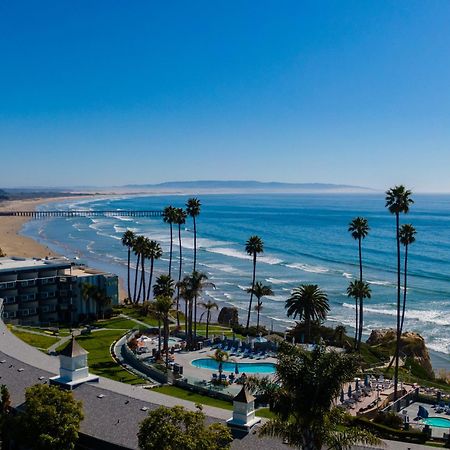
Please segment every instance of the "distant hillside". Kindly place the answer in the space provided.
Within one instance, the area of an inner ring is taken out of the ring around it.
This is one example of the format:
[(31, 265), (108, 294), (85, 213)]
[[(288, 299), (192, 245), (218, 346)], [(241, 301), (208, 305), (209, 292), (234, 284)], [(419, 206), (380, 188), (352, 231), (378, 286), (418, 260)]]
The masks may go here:
[(141, 189), (168, 190), (193, 190), (198, 189), (203, 191), (207, 190), (218, 191), (226, 190), (241, 191), (254, 191), (275, 192), (279, 191), (298, 192), (330, 191), (351, 192), (373, 192), (373, 189), (358, 186), (323, 183), (292, 183), (248, 181), (232, 180), (228, 181), (218, 180), (201, 180), (197, 181), (174, 181), (155, 184), (132, 184), (124, 186), (124, 188)]

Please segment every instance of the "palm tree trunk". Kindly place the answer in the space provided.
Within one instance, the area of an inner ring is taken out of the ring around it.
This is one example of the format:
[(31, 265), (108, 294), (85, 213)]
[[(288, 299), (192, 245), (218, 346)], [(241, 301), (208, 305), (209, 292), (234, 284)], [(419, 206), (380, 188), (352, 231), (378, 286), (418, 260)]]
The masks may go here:
[(194, 236), (194, 256), (193, 267), (193, 271), (196, 271), (196, 266), (197, 248), (197, 240), (196, 223), (196, 219), (194, 214), (193, 218)]
[(176, 305), (177, 311), (177, 326), (179, 327), (180, 323), (179, 316), (179, 305), (180, 289), (179, 284), (181, 280), (182, 268), (182, 255), (181, 234), (181, 224), (178, 224), (178, 231), (179, 251), (179, 268), (177, 290), (177, 307)]
[[(141, 259), (141, 275), (139, 285), (139, 289), (136, 303), (138, 303), (140, 301), (142, 289), (144, 274), (144, 258), (142, 254)], [(144, 294), (145, 296), (145, 292), (144, 290)]]
[(145, 272), (145, 258), (143, 255), (141, 260), (142, 264), (142, 272), (141, 276), (142, 278), (143, 296), (143, 301), (147, 300), (146, 299), (146, 292), (145, 277), (146, 279)]
[(188, 335), (188, 325), (189, 327), (188, 321), (189, 323), (188, 316), (188, 300), (185, 299), (185, 325), (186, 339)]
[(307, 342), (310, 343), (311, 327), (311, 321), (309, 315), (306, 319), (305, 317), (305, 322), (307, 329)]
[(132, 298), (131, 294), (130, 275), (131, 254), (131, 249), (132, 248), (128, 247), (128, 251), (127, 268), (127, 283), (128, 297), (130, 301)]
[(405, 311), (406, 307), (407, 287), (407, 271), (408, 251), (408, 245), (405, 245), (405, 249), (404, 270), (404, 282), (403, 301), (402, 312), (400, 328), (400, 335), (402, 334), (404, 321)]
[(166, 355), (166, 367), (168, 364), (168, 359), (169, 355), (168, 354), (169, 350), (168, 349), (169, 329), (168, 322), (168, 317), (165, 313), (163, 323), (164, 321), (164, 351)]
[(136, 303), (137, 285), (138, 274), (139, 270), (140, 260), (140, 255), (138, 252), (136, 265), (135, 272), (134, 290), (133, 297), (133, 302)]
[(159, 358), (161, 354), (161, 320), (159, 316), (158, 317), (158, 348)]
[(258, 334), (259, 330), (260, 316), (260, 312), (258, 308), (257, 313), (257, 324), (256, 331)]
[(154, 266), (154, 259), (152, 256), (151, 261), (150, 271), (147, 294), (147, 299), (149, 300), (151, 295), (151, 291), (152, 281)]
[(170, 244), (169, 263), (169, 267), (168, 274), (170, 278), (171, 276), (172, 263), (173, 245), (173, 230), (172, 223), (170, 223)]
[[(362, 332), (363, 322), (362, 324), (363, 317), (363, 313), (362, 309), (363, 305), (363, 300), (359, 298), (359, 324), (357, 319), (357, 334), (358, 334), (356, 342), (355, 342), (357, 350), (359, 351), (361, 342)], [(360, 281), (361, 283), (363, 279), (362, 262), (362, 240), (360, 236), (358, 239), (359, 262), (359, 267)], [(358, 305), (356, 309), (356, 314), (358, 314)], [(358, 299), (354, 299), (356, 300), (356, 304), (358, 304)]]
[(195, 295), (194, 300), (194, 337), (195, 343), (197, 340), (197, 295)]
[(398, 382), (399, 364), (400, 342), (401, 337), (400, 332), (401, 306), (401, 269), (400, 246), (399, 223), (399, 214), (397, 211), (396, 216), (396, 232), (397, 254), (397, 329), (395, 357), (394, 385), (394, 402), (398, 397)]
[(252, 283), (252, 287), (250, 299), (249, 304), (248, 314), (246, 326), (246, 330), (250, 329), (249, 328), (251, 311), (253, 297), (253, 293), (255, 284), (256, 272), (256, 253), (254, 253), (253, 258), (253, 270)]
[(207, 313), (206, 331), (206, 339), (208, 339), (209, 335), (209, 328), (210, 314), (210, 310), (208, 310)]

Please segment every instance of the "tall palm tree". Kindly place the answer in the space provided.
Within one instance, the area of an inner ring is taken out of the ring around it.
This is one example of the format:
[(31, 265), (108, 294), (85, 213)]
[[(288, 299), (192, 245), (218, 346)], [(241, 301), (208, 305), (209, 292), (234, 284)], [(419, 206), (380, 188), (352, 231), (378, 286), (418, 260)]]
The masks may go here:
[(122, 237), (122, 245), (126, 247), (127, 247), (128, 258), (127, 259), (127, 283), (128, 299), (131, 300), (132, 298), (131, 294), (130, 275), (131, 253), (134, 243), (136, 237), (133, 231), (129, 230), (126, 230)]
[(200, 302), (199, 305), (200, 306), (206, 309), (206, 339), (208, 339), (209, 335), (209, 325), (211, 317), (211, 311), (214, 309), (218, 310), (218, 306), (217, 303), (213, 302), (210, 300), (206, 301), (208, 302)]
[(170, 227), (170, 241), (169, 262), (169, 268), (168, 273), (170, 277), (171, 275), (172, 262), (173, 252), (173, 225), (175, 218), (175, 209), (174, 207), (169, 205), (169, 206), (165, 207), (163, 211), (163, 218), (164, 222), (168, 223)]
[(153, 293), (154, 297), (168, 297), (172, 298), (174, 293), (174, 280), (167, 274), (162, 274), (157, 277), (155, 284), (153, 286)]
[(194, 239), (194, 248), (193, 271), (197, 270), (196, 269), (197, 251), (197, 240), (196, 217), (200, 215), (201, 204), (199, 199), (194, 197), (189, 199), (186, 204), (186, 209), (187, 215), (193, 219)]
[(163, 326), (164, 342), (163, 351), (166, 356), (166, 365), (168, 365), (168, 355), (169, 351), (168, 347), (169, 333), (169, 314), (173, 304), (172, 298), (167, 296), (161, 296), (156, 298), (155, 303), (155, 308), (158, 313), (159, 317), (161, 317), (163, 322)]
[(139, 296), (140, 298), (141, 287), (142, 289), (143, 297), (143, 301), (147, 300), (146, 299), (145, 270), (145, 260), (150, 258), (149, 253), (150, 239), (146, 237), (144, 237), (142, 245), (141, 262), (141, 279), (139, 292)]
[(264, 249), (264, 245), (262, 239), (258, 236), (254, 235), (249, 238), (246, 243), (245, 248), (247, 254), (251, 256), (253, 261), (252, 284), (251, 288), (247, 320), (246, 325), (246, 330), (248, 330), (250, 322), (250, 318), (252, 307), (252, 302), (254, 293), (253, 292), (255, 286), (256, 270), (256, 259), (258, 254), (263, 253)]
[(149, 260), (150, 258), (150, 271), (148, 284), (147, 299), (150, 299), (150, 294), (152, 285), (152, 281), (154, 268), (154, 261), (160, 259), (163, 253), (161, 247), (159, 243), (153, 240), (148, 243), (146, 255)]
[(262, 302), (261, 300), (263, 296), (270, 296), (274, 294), (270, 286), (264, 285), (259, 281), (255, 283), (254, 288), (248, 288), (246, 292), (251, 293), (257, 298), (257, 304), (254, 309), (257, 311), (257, 323), (256, 332), (259, 333), (260, 314), (262, 307)]
[(391, 214), (394, 214), (396, 219), (396, 233), (397, 255), (397, 317), (395, 361), (394, 388), (394, 402), (398, 397), (398, 378), (399, 364), (400, 344), (401, 306), (401, 268), (400, 245), (400, 213), (408, 214), (410, 205), (414, 203), (411, 197), (411, 191), (407, 189), (402, 185), (399, 185), (386, 191), (386, 206)]
[[(353, 238), (358, 241), (359, 261), (359, 279), (362, 283), (363, 280), (362, 259), (362, 241), (368, 234), (370, 228), (369, 227), (367, 219), (362, 217), (355, 217), (349, 224), (348, 230)], [(355, 298), (355, 348), (358, 341), (359, 332), (360, 328), (362, 331), (362, 326), (359, 322), (359, 317), (358, 308), (363, 306), (362, 305), (361, 299)], [(358, 306), (358, 299), (360, 304)]]
[(145, 242), (145, 236), (140, 235), (135, 238), (133, 247), (133, 251), (137, 258), (134, 285), (133, 300), (136, 304), (139, 300), (141, 288), (141, 282), (140, 285), (139, 294), (138, 292), (137, 285), (141, 259), (144, 248)]
[(304, 320), (307, 331), (307, 341), (310, 342), (311, 326), (311, 321), (321, 321), (325, 320), (327, 314), (330, 310), (329, 304), (327, 296), (317, 285), (309, 284), (303, 284), (298, 287), (293, 289), (291, 296), (285, 301), (285, 307), (287, 310), (287, 316), (296, 319), (298, 315), (299, 320)]
[(356, 281), (351, 281), (347, 289), (347, 295), (354, 298), (360, 302), (359, 315), (359, 330), (356, 343), (355, 344), (355, 348), (359, 351), (362, 337), (363, 321), (363, 303), (366, 298), (371, 299), (371, 290), (369, 286), (366, 282), (359, 280), (354, 280)]
[(186, 218), (186, 212), (181, 208), (176, 208), (174, 215), (174, 222), (178, 227), (178, 235), (179, 257), (179, 265), (177, 291), (177, 301), (176, 305), (177, 313), (177, 326), (179, 327), (180, 323), (179, 318), (179, 297), (180, 299), (179, 290), (179, 284), (181, 280), (182, 270), (182, 250), (181, 229), (181, 225), (185, 224)]
[(416, 230), (412, 224), (405, 224), (401, 226), (399, 233), (401, 244), (405, 247), (404, 260), (404, 275), (403, 298), (402, 313), (400, 327), (400, 335), (402, 334), (405, 312), (406, 307), (407, 287), (407, 279), (408, 257), (408, 249), (411, 244), (415, 242)]

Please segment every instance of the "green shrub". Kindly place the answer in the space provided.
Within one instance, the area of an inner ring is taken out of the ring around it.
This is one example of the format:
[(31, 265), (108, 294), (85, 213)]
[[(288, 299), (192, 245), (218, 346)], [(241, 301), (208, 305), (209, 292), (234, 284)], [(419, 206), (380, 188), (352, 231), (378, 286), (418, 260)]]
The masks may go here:
[(378, 412), (376, 416), (373, 421), (375, 423), (384, 425), (390, 428), (398, 430), (402, 428), (403, 423), (402, 418), (395, 413), (393, 412), (388, 412), (386, 413), (382, 412)]

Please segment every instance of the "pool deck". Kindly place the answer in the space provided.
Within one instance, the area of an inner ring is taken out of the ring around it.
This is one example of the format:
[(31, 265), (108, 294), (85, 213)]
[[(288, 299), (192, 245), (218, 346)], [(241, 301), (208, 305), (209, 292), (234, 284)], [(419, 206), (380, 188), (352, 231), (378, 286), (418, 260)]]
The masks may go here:
[[(409, 423), (412, 428), (417, 428), (422, 429), (423, 425), (421, 421), (413, 421), (417, 416), (418, 410), (420, 406), (424, 407), (429, 413), (429, 417), (437, 417), (444, 418), (450, 421), (450, 416), (443, 413), (439, 413), (435, 411), (431, 404), (427, 404), (420, 402), (414, 402), (400, 411), (400, 415), (405, 411), (405, 415), (409, 417)], [(450, 432), (450, 425), (449, 428), (442, 427), (430, 426), (432, 430), (432, 436), (442, 438), (444, 433), (449, 434)]]

